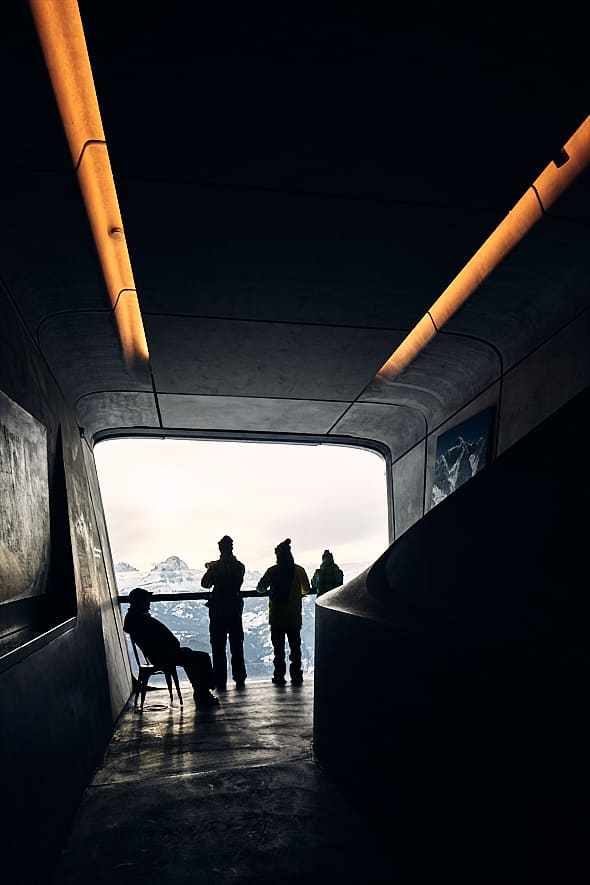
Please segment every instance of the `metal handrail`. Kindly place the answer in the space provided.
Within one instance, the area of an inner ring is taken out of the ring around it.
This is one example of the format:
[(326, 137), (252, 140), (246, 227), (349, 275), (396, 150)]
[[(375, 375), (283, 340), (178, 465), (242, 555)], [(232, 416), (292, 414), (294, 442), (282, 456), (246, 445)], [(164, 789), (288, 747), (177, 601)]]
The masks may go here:
[[(212, 594), (208, 591), (182, 591), (175, 593), (152, 593), (150, 602), (165, 601), (192, 600), (208, 600)], [(250, 597), (268, 597), (268, 590), (261, 593), (255, 590), (244, 590), (239, 592), (243, 598)], [(128, 603), (128, 593), (117, 595), (118, 603)], [(316, 595), (316, 591), (312, 589), (307, 595)]]

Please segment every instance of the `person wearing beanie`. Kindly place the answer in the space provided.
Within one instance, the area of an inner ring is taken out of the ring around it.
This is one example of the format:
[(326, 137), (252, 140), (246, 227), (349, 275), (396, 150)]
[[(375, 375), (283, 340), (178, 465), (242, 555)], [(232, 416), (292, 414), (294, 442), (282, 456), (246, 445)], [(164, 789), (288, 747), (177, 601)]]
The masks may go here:
[(151, 592), (137, 586), (128, 594), (129, 608), (124, 618), (123, 627), (150, 662), (158, 669), (168, 670), (177, 664), (183, 667), (192, 686), (197, 707), (209, 707), (217, 705), (219, 701), (209, 690), (215, 686), (211, 657), (205, 652), (194, 650), (187, 647), (182, 647), (178, 639), (166, 625), (150, 614)]
[(206, 604), (209, 612), (209, 632), (216, 686), (217, 690), (225, 690), (227, 681), (227, 643), (229, 638), (231, 670), (233, 680), (238, 688), (243, 687), (247, 676), (244, 655), (244, 636), (242, 619), (243, 601), (241, 590), (246, 567), (233, 554), (233, 539), (225, 534), (218, 543), (220, 559), (205, 563), (206, 571), (201, 580), (201, 586), (212, 591)]
[(311, 583), (312, 588), (318, 596), (343, 584), (343, 573), (339, 566), (335, 563), (332, 552), (326, 549), (322, 555), (322, 561), (320, 567), (315, 570)]
[(268, 591), (269, 601), (269, 622), (274, 655), (274, 670), (272, 682), (277, 685), (286, 685), (286, 639), (289, 644), (289, 670), (291, 681), (296, 686), (303, 682), (301, 656), (302, 597), (310, 592), (309, 578), (304, 568), (294, 562), (291, 550), (291, 539), (286, 539), (275, 547), (276, 564), (266, 570), (257, 585), (257, 591), (262, 594)]

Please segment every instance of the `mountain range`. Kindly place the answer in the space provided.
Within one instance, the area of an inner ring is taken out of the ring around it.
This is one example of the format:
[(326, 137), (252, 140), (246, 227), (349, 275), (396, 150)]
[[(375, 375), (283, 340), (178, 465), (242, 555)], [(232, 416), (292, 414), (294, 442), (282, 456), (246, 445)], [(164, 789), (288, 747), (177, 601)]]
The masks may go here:
[[(202, 591), (201, 580), (205, 570), (191, 568), (180, 557), (172, 555), (165, 560), (156, 564), (148, 572), (141, 572), (135, 567), (125, 562), (116, 563), (115, 569), (118, 591), (124, 593), (136, 586), (141, 586), (155, 593), (187, 592)], [(255, 590), (257, 583), (261, 576), (260, 572), (246, 570), (243, 587), (244, 590)]]
[[(172, 555), (144, 573), (125, 561), (115, 564), (115, 575), (119, 594), (125, 594), (134, 587), (142, 587), (155, 593), (195, 592), (203, 590), (200, 583), (204, 569), (192, 569), (180, 557)], [(245, 660), (249, 679), (271, 679), (273, 671), (273, 652), (268, 621), (268, 597), (245, 598), (243, 615)], [(176, 601), (156, 601), (151, 604), (150, 612), (169, 627), (183, 645), (210, 653), (208, 609), (205, 604), (206, 600), (182, 600)], [(314, 664), (315, 616), (315, 595), (302, 599), (302, 627), (301, 632), (303, 676), (312, 677)], [(246, 571), (243, 590), (255, 590), (261, 574), (255, 571)], [(136, 669), (135, 659), (129, 643), (132, 671)], [(126, 603), (122, 601), (122, 615), (126, 614)], [(228, 658), (228, 677), (231, 672)]]

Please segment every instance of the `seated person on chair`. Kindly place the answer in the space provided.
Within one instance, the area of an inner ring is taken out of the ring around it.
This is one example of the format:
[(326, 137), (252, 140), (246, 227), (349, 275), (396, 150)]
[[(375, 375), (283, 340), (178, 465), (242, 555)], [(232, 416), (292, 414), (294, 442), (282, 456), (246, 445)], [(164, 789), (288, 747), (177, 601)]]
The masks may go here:
[(123, 628), (131, 637), (149, 661), (157, 668), (165, 671), (177, 665), (182, 666), (193, 688), (195, 700), (198, 706), (206, 707), (217, 704), (218, 700), (209, 690), (214, 687), (214, 676), (210, 657), (207, 652), (193, 650), (187, 647), (181, 647), (179, 640), (166, 625), (149, 613), (151, 593), (143, 588), (134, 588), (129, 595), (129, 609), (124, 619)]

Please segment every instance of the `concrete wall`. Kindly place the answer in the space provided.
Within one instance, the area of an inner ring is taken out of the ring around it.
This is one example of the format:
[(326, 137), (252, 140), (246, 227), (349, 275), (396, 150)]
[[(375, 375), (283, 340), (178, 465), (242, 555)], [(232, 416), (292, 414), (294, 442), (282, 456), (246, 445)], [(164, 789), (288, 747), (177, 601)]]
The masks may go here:
[[(43, 880), (84, 788), (111, 735), (112, 726), (130, 693), (131, 681), (93, 455), (42, 356), (7, 292), (0, 290), (0, 415), (5, 429), (0, 439), (0, 472), (3, 518), (0, 528), (0, 743), (5, 769), (3, 784), (10, 807), (2, 832), (2, 848), (9, 864), (15, 859), (13, 882)], [(542, 343), (535, 337), (529, 353), (504, 366), (493, 347), (466, 335), (465, 349), (455, 360), (450, 382), (437, 371), (437, 347), (445, 350), (445, 334), (440, 334), (430, 351), (417, 359), (406, 403), (397, 388), (388, 401), (387, 390), (376, 390), (375, 401), (357, 403), (337, 429), (353, 439), (375, 439), (391, 452), (392, 525), (398, 542), (418, 538), (420, 553), (404, 553), (410, 589), (415, 585), (415, 561), (437, 565), (425, 585), (440, 588), (440, 562), (445, 562), (445, 581), (452, 590), (461, 556), (449, 562), (445, 548), (428, 561), (421, 539), (433, 524), (444, 547), (461, 552), (473, 546), (485, 562), (503, 562), (507, 571), (495, 574), (502, 587), (515, 585), (504, 549), (508, 527), (506, 509), (537, 526), (546, 545), (547, 515), (567, 513), (574, 502), (543, 500), (533, 509), (521, 490), (520, 467), (501, 499), (483, 512), (495, 515), (485, 545), (477, 531), (482, 524), (477, 495), (488, 496), (505, 459), (531, 431), (590, 383), (589, 333), (590, 312), (581, 309), (578, 317)], [(449, 702), (447, 693), (433, 681), (435, 671), (446, 675), (447, 634), (440, 634), (440, 615), (400, 621), (386, 598), (367, 593), (363, 576), (320, 602), (317, 620), (317, 748), (334, 767), (355, 759), (359, 772), (376, 777), (374, 766), (364, 767), (381, 735), (392, 736), (384, 727), (379, 688), (396, 687), (391, 701), (399, 726), (396, 746), (406, 750), (425, 741), (424, 716), (430, 729), (439, 709), (430, 703), (433, 692)], [(490, 405), (495, 413), (494, 438), (499, 459), (460, 491), (428, 514), (437, 435)], [(478, 652), (469, 645), (471, 602), (480, 596), (463, 596), (463, 628), (453, 634), (469, 668)], [(426, 396), (419, 381), (423, 370), (442, 385)], [(458, 532), (450, 529), (463, 512), (469, 512), (468, 524)], [(570, 430), (580, 452), (580, 412)], [(413, 607), (414, 594), (395, 596), (396, 604)], [(351, 702), (363, 705), (361, 722), (350, 715)], [(575, 479), (586, 481), (580, 454)], [(526, 617), (528, 611), (521, 604), (514, 617)], [(571, 467), (570, 449), (563, 452), (564, 463)], [(397, 756), (389, 780), (398, 777)], [(435, 724), (444, 730), (449, 724), (440, 717)], [(465, 371), (471, 361), (483, 371)], [(456, 511), (468, 497), (470, 509)], [(387, 757), (383, 749), (381, 763), (387, 773)], [(357, 666), (357, 653), (364, 655), (363, 666)], [(537, 547), (537, 538), (528, 538), (532, 550)], [(14, 458), (21, 451), (27, 464)], [(331, 744), (341, 747), (334, 758)], [(474, 577), (461, 578), (471, 587)]]
[(0, 745), (4, 813), (0, 835), (3, 865), (12, 883), (44, 882), (84, 789), (111, 736), (113, 724), (130, 694), (131, 679), (112, 574), (104, 562), (106, 539), (92, 456), (44, 361), (6, 293), (0, 290), (0, 388), (3, 406), (0, 433), (0, 465), (3, 518), (0, 525)]
[(492, 458), (510, 447), (590, 384), (590, 311), (585, 310), (573, 321), (508, 369), (499, 373), (494, 381), (486, 386), (475, 396), (470, 397), (443, 422), (429, 428), (419, 441), (400, 456), (392, 459), (392, 492), (395, 533), (397, 539), (430, 509), (437, 437), (486, 408), (493, 408)]
[(396, 841), (406, 871), (436, 879), (437, 862), (457, 871), (456, 881), (523, 881), (586, 881), (590, 873), (585, 846), (589, 779), (587, 761), (590, 727), (585, 707), (590, 670), (588, 569), (585, 506), (590, 494), (583, 429), (590, 405), (589, 387), (439, 504), (395, 542), (363, 576), (317, 599), (314, 748), (321, 762)]

